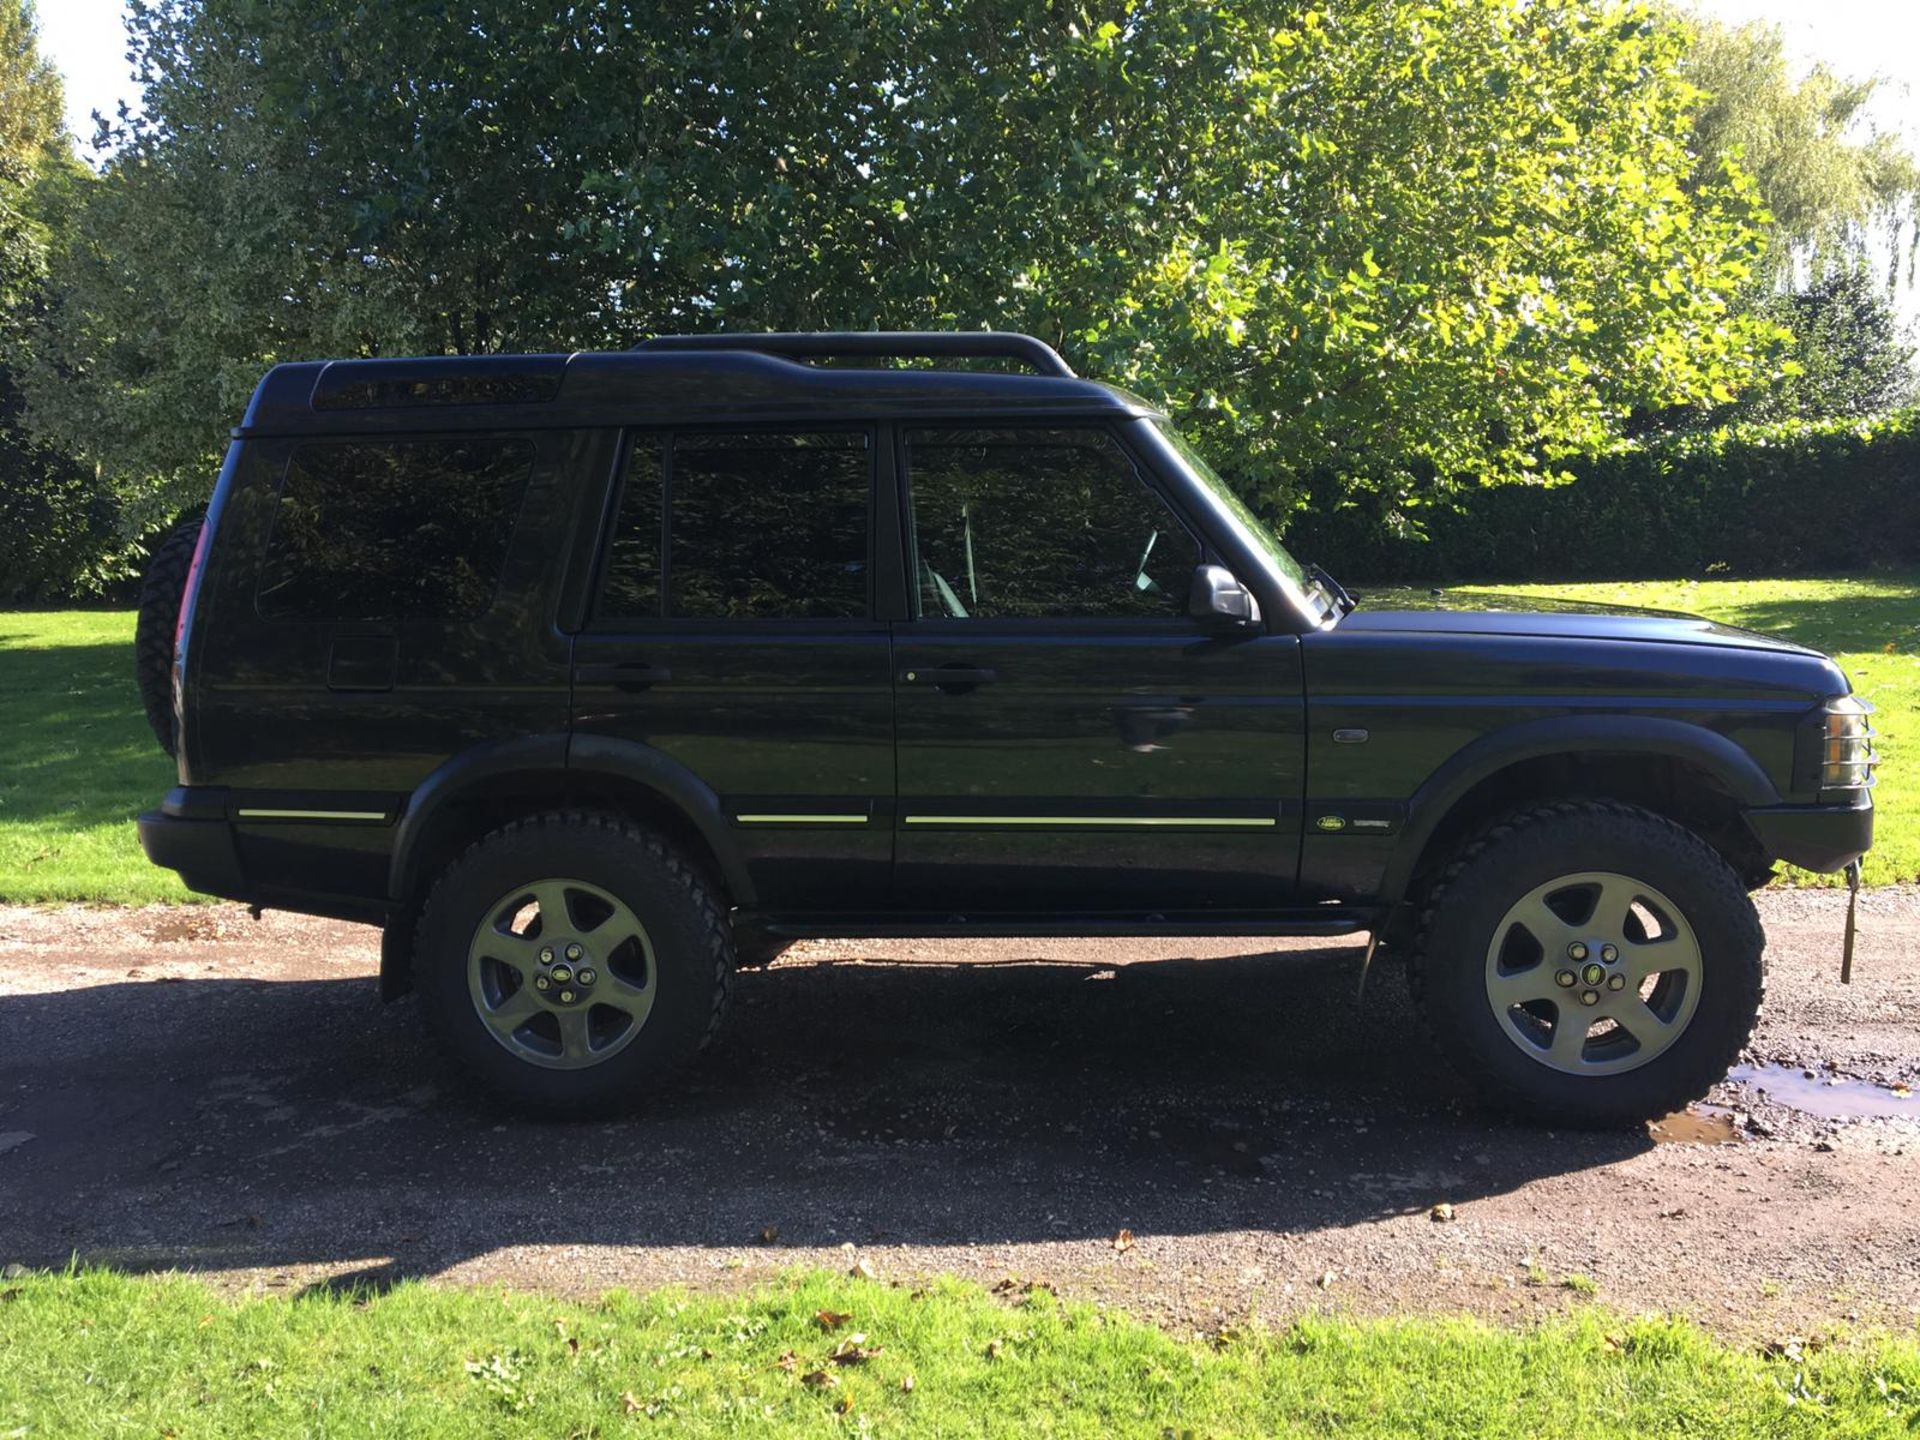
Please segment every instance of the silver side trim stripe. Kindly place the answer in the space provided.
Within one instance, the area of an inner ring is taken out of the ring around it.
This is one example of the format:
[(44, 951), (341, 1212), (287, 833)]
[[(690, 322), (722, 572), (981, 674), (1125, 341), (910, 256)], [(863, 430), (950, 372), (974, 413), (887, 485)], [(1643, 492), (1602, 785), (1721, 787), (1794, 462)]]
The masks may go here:
[(1270, 828), (1278, 824), (1276, 817), (1101, 816), (989, 815), (909, 815), (903, 818), (907, 825), (1001, 826), (1010, 825), (1084, 826), (1198, 827)]
[(385, 811), (361, 811), (252, 808), (241, 808), (236, 812), (240, 819), (384, 821), (387, 817)]
[(737, 822), (751, 824), (803, 823), (812, 824), (867, 823), (870, 817), (863, 814), (848, 814), (826, 813), (814, 814), (792, 813), (767, 813), (763, 814), (739, 814), (735, 816)]

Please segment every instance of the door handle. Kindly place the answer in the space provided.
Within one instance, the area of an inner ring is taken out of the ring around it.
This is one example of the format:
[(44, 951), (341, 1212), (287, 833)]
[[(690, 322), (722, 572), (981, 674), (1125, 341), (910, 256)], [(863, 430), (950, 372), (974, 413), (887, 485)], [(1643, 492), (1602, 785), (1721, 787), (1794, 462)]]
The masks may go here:
[(953, 665), (911, 669), (903, 672), (902, 679), (908, 683), (931, 685), (942, 690), (969, 688), (994, 682), (997, 678), (997, 672), (990, 668), (976, 668)]
[(669, 668), (641, 662), (610, 662), (576, 665), (574, 672), (575, 682), (592, 685), (606, 685), (622, 689), (644, 689), (671, 679), (672, 672)]

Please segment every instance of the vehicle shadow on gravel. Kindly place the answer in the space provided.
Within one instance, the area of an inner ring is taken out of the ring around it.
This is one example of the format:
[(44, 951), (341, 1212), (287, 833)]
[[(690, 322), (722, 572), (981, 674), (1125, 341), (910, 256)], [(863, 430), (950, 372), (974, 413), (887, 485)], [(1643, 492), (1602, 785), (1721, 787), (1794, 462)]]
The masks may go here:
[(367, 980), (133, 982), (0, 1000), (0, 1130), (34, 1136), (0, 1158), (0, 1259), (59, 1265), (71, 1256), (138, 1269), (371, 1263), (361, 1279), (429, 1272), (510, 1245), (811, 1248), (855, 1244), (977, 1245), (1252, 1229), (1296, 1234), (1508, 1191), (1540, 1176), (1611, 1163), (1647, 1148), (1644, 1134), (1555, 1134), (1502, 1121), (1474, 1107), (1419, 1030), (1393, 967), (1375, 975), (1364, 1008), (1352, 1001), (1360, 951), (1347, 947), (1127, 964), (786, 962), (741, 976), (736, 1017), (724, 1045), (684, 1081), (620, 1120), (556, 1124), (507, 1116), (451, 1079), (425, 1047), (410, 1005), (380, 1007)]

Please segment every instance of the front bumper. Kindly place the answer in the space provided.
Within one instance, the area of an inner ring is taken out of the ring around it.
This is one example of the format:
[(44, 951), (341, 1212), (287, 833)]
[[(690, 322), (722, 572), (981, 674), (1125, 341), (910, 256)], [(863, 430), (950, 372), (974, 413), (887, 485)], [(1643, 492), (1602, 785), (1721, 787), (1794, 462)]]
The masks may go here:
[(1861, 804), (1845, 806), (1787, 805), (1758, 808), (1745, 812), (1751, 828), (1769, 857), (1811, 871), (1829, 873), (1842, 870), (1869, 851), (1873, 839), (1874, 809), (1869, 795)]
[(159, 811), (142, 813), (136, 821), (143, 850), (154, 865), (176, 871), (187, 886), (194, 891), (232, 899), (248, 900), (247, 885), (232, 826), (225, 817), (225, 791), (178, 787), (169, 793)]

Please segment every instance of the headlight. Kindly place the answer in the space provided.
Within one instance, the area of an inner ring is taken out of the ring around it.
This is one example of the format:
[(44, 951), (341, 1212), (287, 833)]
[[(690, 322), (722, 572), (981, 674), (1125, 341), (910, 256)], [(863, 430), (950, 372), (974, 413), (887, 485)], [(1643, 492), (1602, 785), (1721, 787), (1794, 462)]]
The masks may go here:
[(1878, 758), (1871, 744), (1876, 734), (1869, 722), (1874, 707), (1850, 695), (1830, 699), (1825, 706), (1820, 787), (1824, 791), (1860, 791), (1872, 787)]

